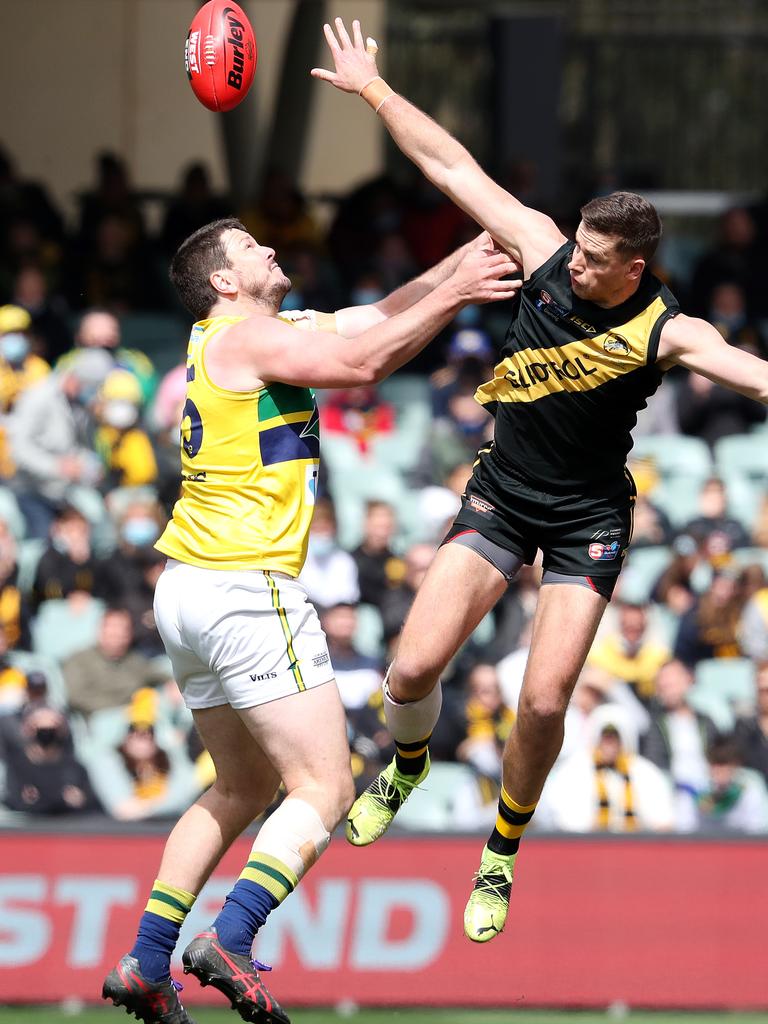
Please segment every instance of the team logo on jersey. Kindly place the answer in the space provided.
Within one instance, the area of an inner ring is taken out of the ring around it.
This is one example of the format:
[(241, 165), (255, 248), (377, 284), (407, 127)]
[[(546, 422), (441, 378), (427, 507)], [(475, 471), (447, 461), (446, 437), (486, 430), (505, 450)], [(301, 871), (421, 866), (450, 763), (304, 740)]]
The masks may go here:
[(618, 557), (620, 549), (619, 541), (615, 541), (610, 544), (605, 544), (597, 542), (590, 544), (588, 550), (589, 557), (594, 560), (614, 560)]
[(630, 351), (630, 345), (623, 337), (613, 332), (608, 332), (603, 342), (604, 350), (608, 353), (614, 354), (629, 355)]
[(316, 405), (306, 422), (283, 424), (262, 430), (259, 435), (259, 440), (262, 464), (266, 466), (284, 462), (308, 459), (319, 460), (320, 452), (319, 427), (319, 415)]

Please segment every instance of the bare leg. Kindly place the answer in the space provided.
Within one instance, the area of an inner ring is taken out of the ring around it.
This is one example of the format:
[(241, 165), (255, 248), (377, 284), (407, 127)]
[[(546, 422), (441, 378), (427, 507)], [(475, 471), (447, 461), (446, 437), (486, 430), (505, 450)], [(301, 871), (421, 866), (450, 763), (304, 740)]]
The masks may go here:
[(603, 597), (581, 586), (566, 584), (551, 584), (541, 587), (534, 623), (531, 647), (519, 703), (517, 719), (506, 744), (503, 762), (503, 779), (505, 789), (519, 805), (533, 805), (539, 798), (545, 782), (562, 746), (565, 714), (572, 692), (590, 648), (607, 603)]
[(460, 544), (448, 543), (439, 549), (417, 594), (406, 621), (388, 677), (389, 692), (399, 701), (416, 701), (426, 696), (436, 685), (442, 672), (452, 657), (506, 590), (507, 582), (499, 571), (476, 552)]
[(278, 775), (235, 711), (228, 704), (219, 707), (193, 711), (195, 723), (215, 765), (217, 777), (214, 783), (181, 818), (168, 838), (157, 877), (167, 884), (197, 894), (231, 844), (242, 832), (272, 801), (280, 782)]

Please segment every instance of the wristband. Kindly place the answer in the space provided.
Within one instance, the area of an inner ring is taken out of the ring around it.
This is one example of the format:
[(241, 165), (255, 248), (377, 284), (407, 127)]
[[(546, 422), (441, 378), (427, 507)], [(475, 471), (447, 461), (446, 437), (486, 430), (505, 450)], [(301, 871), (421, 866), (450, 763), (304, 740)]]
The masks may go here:
[(379, 75), (372, 79), (359, 91), (359, 95), (378, 113), (381, 107), (391, 96), (395, 95), (394, 91)]

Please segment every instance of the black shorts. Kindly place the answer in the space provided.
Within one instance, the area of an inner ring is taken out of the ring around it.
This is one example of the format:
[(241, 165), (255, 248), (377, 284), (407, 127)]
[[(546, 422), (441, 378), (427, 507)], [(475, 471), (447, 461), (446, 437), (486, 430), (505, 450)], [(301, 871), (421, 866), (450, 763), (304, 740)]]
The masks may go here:
[(479, 457), (462, 501), (462, 506), (446, 539), (452, 539), (463, 530), (473, 530), (520, 557), (525, 564), (532, 564), (538, 549), (543, 550), (543, 572), (565, 576), (583, 577), (602, 595), (610, 598), (631, 539), (636, 488), (629, 472), (615, 482), (586, 486), (582, 492), (551, 493), (538, 490), (505, 471), (491, 448)]

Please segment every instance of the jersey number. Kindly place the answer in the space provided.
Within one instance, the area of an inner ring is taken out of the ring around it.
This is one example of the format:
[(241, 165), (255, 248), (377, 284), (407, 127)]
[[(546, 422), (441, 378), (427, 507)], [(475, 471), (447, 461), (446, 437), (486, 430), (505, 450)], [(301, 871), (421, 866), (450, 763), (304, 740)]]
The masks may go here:
[(195, 404), (191, 399), (187, 398), (182, 412), (181, 433), (181, 443), (186, 454), (191, 460), (195, 457), (201, 448), (203, 437), (203, 427), (200, 414)]

